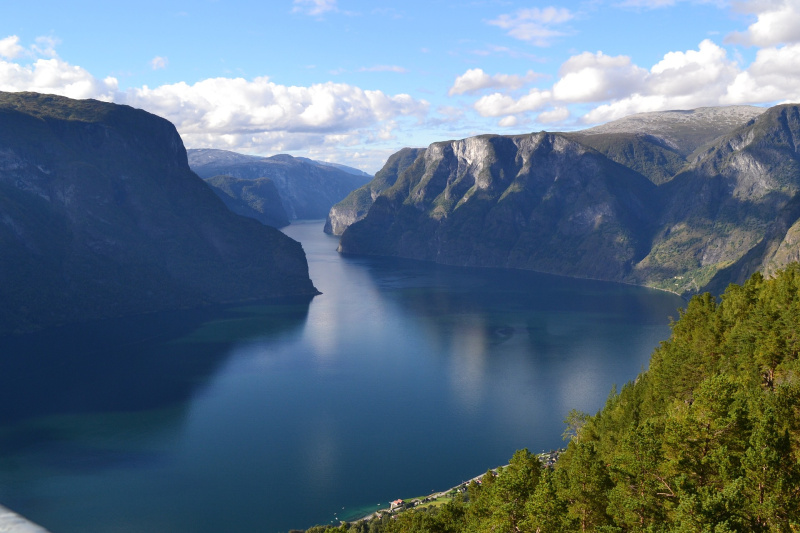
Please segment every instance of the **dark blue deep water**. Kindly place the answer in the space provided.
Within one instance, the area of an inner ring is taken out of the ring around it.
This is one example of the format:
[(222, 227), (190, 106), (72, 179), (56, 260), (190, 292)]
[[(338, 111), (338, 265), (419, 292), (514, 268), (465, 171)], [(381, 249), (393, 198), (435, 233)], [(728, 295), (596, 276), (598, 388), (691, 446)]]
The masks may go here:
[(562, 446), (563, 418), (572, 407), (593, 413), (602, 406), (612, 386), (632, 379), (646, 366), (652, 349), (669, 335), (668, 323), (683, 302), (674, 295), (635, 287), (522, 272), (462, 269), (383, 259), (340, 257), (335, 251), (337, 240), (322, 233), (320, 222), (294, 224), (284, 231), (304, 244), (315, 285), (324, 293), (309, 302), (285, 302), (156, 315), (66, 328), (0, 343), (0, 502), (55, 532), (279, 532), (361, 515), (393, 500), (443, 489), (507, 461), (516, 449), (544, 450)]

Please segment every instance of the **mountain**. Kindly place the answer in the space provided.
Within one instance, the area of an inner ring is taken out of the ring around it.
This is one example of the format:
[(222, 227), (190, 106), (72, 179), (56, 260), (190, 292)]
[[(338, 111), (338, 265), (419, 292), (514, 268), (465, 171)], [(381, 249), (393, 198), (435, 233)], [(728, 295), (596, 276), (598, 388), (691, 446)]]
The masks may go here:
[(332, 206), (327, 216), (324, 231), (329, 234), (340, 235), (348, 226), (364, 217), (375, 199), (379, 194), (393, 185), (401, 174), (409, 167), (423, 150), (421, 149), (404, 148), (390, 157), (384, 166), (371, 181), (348, 194), (344, 199)]
[[(561, 133), (566, 137), (598, 151), (610, 159), (643, 175), (657, 185), (667, 182), (688, 163), (691, 155), (695, 150), (763, 113), (766, 109), (752, 106), (732, 106), (716, 108), (702, 108), (686, 111), (668, 111), (637, 114), (599, 126), (575, 132)], [(365, 216), (376, 196), (394, 183), (395, 175), (410, 165), (409, 158), (416, 157), (420, 149), (410, 149), (406, 148), (391, 157), (382, 170), (377, 173), (374, 180), (332, 207), (326, 222), (325, 231), (340, 236), (346, 227)]]
[(353, 224), (341, 235), (341, 252), (354, 254), (391, 255), (458, 265), (530, 269), (579, 276), (622, 280), (647, 243), (648, 211), (656, 186), (642, 176), (612, 161), (595, 151), (558, 134), (538, 133), (524, 136), (485, 136), (434, 144), (421, 153), (391, 187), (378, 196), (364, 219)]
[(687, 295), (708, 289), (720, 292), (729, 282), (741, 282), (756, 270), (771, 272), (800, 257), (797, 246), (800, 236), (800, 163), (796, 138), (800, 139), (800, 107), (785, 104), (767, 110), (745, 107), (645, 114), (597, 129), (562, 134), (544, 132), (522, 136), (483, 136), (431, 145), (427, 150), (405, 151), (394, 155), (372, 183), (348, 198), (361, 200), (360, 211), (369, 211), (359, 222), (351, 215), (349, 228), (335, 206), (330, 219), (344, 222), (335, 228), (342, 231), (340, 250), (344, 253), (396, 256), (458, 265), (516, 268), (647, 285)]
[(337, 165), (313, 161), (305, 158), (297, 158), (284, 154), (268, 157), (249, 156), (223, 150), (205, 149), (193, 149), (188, 151), (189, 165), (201, 178), (208, 178), (219, 175), (225, 175), (244, 180), (254, 180), (262, 178), (269, 178), (278, 190), (284, 210), (290, 220), (301, 219), (324, 219), (333, 205), (371, 179), (369, 175), (348, 167), (345, 171)]
[(230, 176), (219, 175), (204, 180), (222, 200), (229, 209), (238, 214), (252, 218), (272, 227), (280, 228), (289, 225), (290, 221), (282, 205), (280, 195), (273, 181), (268, 178), (261, 178), (254, 180), (241, 179)]
[(610, 134), (634, 134), (651, 136), (659, 142), (685, 157), (689, 155), (700, 147), (756, 118), (766, 110), (761, 107), (736, 105), (721, 107), (705, 107), (692, 110), (679, 110), (639, 113), (601, 125), (577, 132), (585, 136), (592, 136)]
[(190, 170), (183, 144), (173, 125), (157, 116), (126, 106), (31, 93), (0, 93), (0, 260), (0, 335), (63, 323), (269, 297), (316, 294), (301, 245), (272, 228), (230, 212), (208, 186)]
[[(664, 205), (650, 253), (638, 264), (634, 280), (646, 280), (659, 287), (688, 292), (709, 288), (719, 292), (730, 282), (744, 282), (754, 271), (773, 270), (785, 266), (798, 249), (783, 242), (795, 233), (788, 230), (797, 222), (800, 185), (800, 108), (796, 105), (784, 105), (771, 108), (751, 122), (721, 137), (698, 153), (695, 159), (661, 189)], [(784, 251), (778, 251), (782, 244)]]
[(350, 174), (368, 179), (372, 179), (373, 176), (359, 169), (336, 163), (329, 162), (309, 159), (304, 157), (299, 157), (295, 159), (316, 165), (321, 166), (326, 166), (338, 169)]

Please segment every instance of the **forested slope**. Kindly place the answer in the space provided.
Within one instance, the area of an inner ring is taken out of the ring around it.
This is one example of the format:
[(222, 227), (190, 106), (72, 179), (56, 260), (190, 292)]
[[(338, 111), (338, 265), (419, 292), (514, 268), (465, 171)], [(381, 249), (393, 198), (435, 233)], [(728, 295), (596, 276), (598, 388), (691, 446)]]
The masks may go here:
[(394, 518), (343, 526), (343, 530), (402, 532), (549, 532), (553, 531), (656, 532), (800, 532), (800, 293), (800, 265), (794, 263), (768, 281), (758, 274), (742, 285), (731, 285), (718, 301), (708, 293), (694, 297), (672, 327), (672, 337), (653, 352), (649, 369), (619, 391), (611, 393), (604, 408), (594, 416), (570, 413), (567, 432), (572, 438), (553, 469), (545, 469), (527, 450), (518, 451), (497, 477), (487, 474), (481, 485), (472, 484), (467, 497), (436, 510), (406, 512)]

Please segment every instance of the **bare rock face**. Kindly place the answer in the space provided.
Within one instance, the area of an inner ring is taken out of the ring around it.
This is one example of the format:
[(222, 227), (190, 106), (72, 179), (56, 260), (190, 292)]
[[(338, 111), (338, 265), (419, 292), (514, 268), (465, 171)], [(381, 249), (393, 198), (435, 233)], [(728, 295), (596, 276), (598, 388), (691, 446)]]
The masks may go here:
[(63, 323), (235, 301), (291, 295), (311, 296), (317, 292), (308, 276), (307, 262), (301, 246), (275, 229), (232, 213), (201, 179), (188, 168), (186, 152), (174, 126), (162, 118), (125, 106), (30, 93), (0, 93), (0, 232), (0, 335)]

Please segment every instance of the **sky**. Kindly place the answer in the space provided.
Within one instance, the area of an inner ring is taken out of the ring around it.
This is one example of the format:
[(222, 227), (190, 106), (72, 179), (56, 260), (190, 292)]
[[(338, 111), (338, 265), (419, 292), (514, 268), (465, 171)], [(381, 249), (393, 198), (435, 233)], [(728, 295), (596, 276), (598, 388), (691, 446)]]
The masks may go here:
[(176, 0), (117, 2), (39, 0), (34, 3), (4, 2), (0, 24), (0, 90), (51, 93), (76, 98), (93, 98), (137, 107), (166, 118), (176, 126), (187, 148), (216, 148), (263, 156), (285, 153), (345, 164), (374, 174), (397, 149), (487, 133), (507, 134), (581, 129), (640, 112), (738, 104), (765, 106), (800, 101), (800, 0), (709, 1), (657, 0), (516, 1), (512, 0), (439, 1), (283, 0), (258, 1)]

